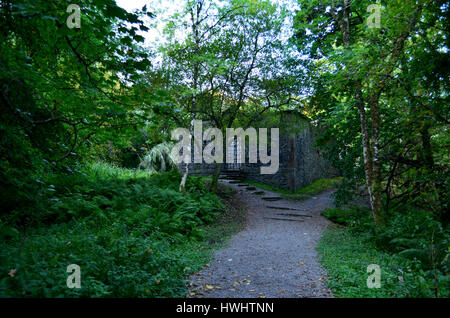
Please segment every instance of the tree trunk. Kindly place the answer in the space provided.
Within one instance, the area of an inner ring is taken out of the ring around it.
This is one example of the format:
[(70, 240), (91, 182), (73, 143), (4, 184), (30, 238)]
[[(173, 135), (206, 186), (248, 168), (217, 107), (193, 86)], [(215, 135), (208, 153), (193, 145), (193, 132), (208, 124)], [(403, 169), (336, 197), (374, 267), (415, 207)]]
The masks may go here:
[[(185, 186), (186, 182), (189, 172), (189, 164), (187, 163), (185, 163), (185, 170), (182, 177), (179, 188), (179, 191), (183, 193), (185, 192)], [(194, 127), (194, 125), (195, 113), (192, 113), (191, 116), (190, 131), (189, 142), (189, 146), (191, 157), (192, 159), (192, 138)]]
[(185, 186), (189, 170), (188, 168), (188, 164), (186, 162), (185, 164), (185, 171), (182, 177), (179, 188), (179, 191), (183, 193), (185, 192)]
[(216, 163), (214, 172), (212, 178), (211, 187), (211, 191), (214, 193), (218, 192), (217, 191), (218, 181), (222, 167), (223, 164), (221, 163)]
[[(367, 96), (369, 96), (367, 103), (370, 110), (371, 118), (371, 137), (369, 134), (369, 126), (367, 120), (365, 102), (363, 96), (362, 87), (362, 80), (356, 79), (350, 82), (356, 87), (355, 94), (355, 102), (359, 113), (361, 126), (364, 164), (365, 177), (371, 205), (374, 222), (377, 226), (381, 224), (382, 198), (382, 189), (381, 166), (379, 151), (379, 141), (380, 127), (379, 100), (382, 92), (386, 84), (386, 79), (375, 85), (375, 88), (370, 89), (370, 84), (367, 88)], [(394, 71), (395, 59), (398, 58), (403, 51), (405, 41), (416, 23), (421, 11), (421, 5), (419, 5), (417, 11), (412, 15), (409, 27), (394, 41), (395, 44), (387, 66), (378, 71), (379, 74), (390, 74)], [(350, 26), (351, 0), (343, 0), (342, 14), (338, 14), (334, 5), (331, 9), (331, 13), (333, 17), (343, 34), (343, 44), (346, 49), (350, 49), (351, 39)], [(423, 132), (426, 134), (422, 134), (424, 147), (428, 147), (426, 132)], [(429, 156), (426, 161), (430, 162)]]
[[(198, 28), (200, 23), (200, 14), (203, 6), (203, 2), (199, 1), (196, 4), (196, 12), (191, 8), (191, 14), (192, 28), (195, 44), (194, 53), (194, 57), (196, 61), (193, 66), (193, 93), (191, 101), (191, 112), (190, 135), (190, 144), (192, 149), (192, 137), (194, 129), (194, 124), (197, 100), (196, 100), (198, 85), (198, 81), (200, 68), (200, 64), (198, 61), (200, 41)], [(187, 164), (185, 164), (185, 171), (181, 180), (179, 190), (181, 192), (185, 192), (185, 185), (188, 175), (189, 169)]]
[[(360, 87), (358, 87), (355, 94), (355, 100), (358, 111), (359, 112), (362, 137), (363, 152), (364, 168), (366, 183), (366, 187), (368, 191), (370, 203), (373, 212), (374, 200), (372, 189), (372, 181), (373, 177), (372, 170), (372, 159), (370, 143), (370, 136), (368, 130), (367, 118), (365, 110), (365, 106), (363, 97), (362, 92)], [(374, 217), (375, 220), (375, 214)]]
[[(382, 199), (381, 176), (379, 157), (379, 109), (378, 105), (379, 97), (378, 93), (373, 94), (369, 101), (369, 105), (371, 113), (372, 125), (372, 136), (370, 136), (368, 127), (367, 118), (365, 111), (365, 102), (363, 97), (361, 81), (357, 80), (353, 83), (356, 87), (355, 94), (355, 102), (359, 113), (360, 119), (362, 137), (365, 179), (370, 201), (373, 218), (376, 225), (381, 224), (380, 213), (382, 209)], [(340, 27), (343, 34), (343, 41), (344, 47), (348, 49), (350, 46), (350, 26), (351, 0), (345, 0), (343, 4), (343, 9), (342, 16), (339, 22)], [(336, 14), (334, 18), (339, 18)]]
[(380, 225), (381, 223), (382, 197), (381, 167), (380, 163), (379, 152), (379, 140), (380, 124), (379, 105), (379, 101), (380, 91), (373, 94), (369, 101), (370, 111), (371, 109), (372, 127), (372, 140), (371, 144), (372, 148), (372, 193), (373, 199), (372, 210), (374, 221), (376, 225)]
[(430, 125), (429, 123), (425, 122), (423, 125), (423, 127), (420, 132), (422, 141), (422, 146), (423, 150), (422, 155), (422, 160), (424, 161), (425, 165), (429, 171), (430, 172), (434, 171), (433, 170), (434, 164), (433, 152), (431, 146), (431, 139), (429, 131)]

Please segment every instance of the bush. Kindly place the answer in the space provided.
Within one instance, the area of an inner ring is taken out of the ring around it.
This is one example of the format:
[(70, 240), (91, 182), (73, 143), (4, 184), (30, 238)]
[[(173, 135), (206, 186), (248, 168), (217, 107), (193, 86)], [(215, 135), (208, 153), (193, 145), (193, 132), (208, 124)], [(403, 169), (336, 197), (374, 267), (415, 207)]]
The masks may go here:
[[(0, 222), (0, 231), (4, 238), (0, 244), (0, 293), (0, 297), (184, 297), (186, 276), (199, 256), (180, 257), (179, 250), (202, 239), (201, 226), (212, 222), (215, 216), (222, 212), (224, 208), (219, 198), (208, 192), (202, 179), (188, 177), (188, 191), (183, 195), (176, 190), (182, 177), (175, 171), (157, 174), (143, 174), (128, 170), (96, 165), (83, 172), (64, 177), (50, 175), (44, 182), (53, 189), (48, 194), (48, 206), (37, 214), (39, 218), (36, 225), (28, 225), (24, 231), (17, 231), (12, 224)], [(66, 285), (67, 274), (66, 269), (69, 264), (78, 264), (81, 269), (82, 289), (69, 289)]]
[(161, 172), (168, 171), (176, 167), (176, 165), (171, 156), (172, 144), (165, 142), (159, 144), (155, 146), (146, 153), (140, 163), (138, 168), (144, 169), (150, 171), (159, 171)]
[[(409, 206), (403, 206), (391, 211), (390, 215), (385, 215), (385, 225), (374, 227), (369, 210), (360, 208), (348, 209), (327, 209), (321, 214), (334, 222), (348, 227), (341, 230), (340, 234), (326, 234), (321, 243), (321, 251), (324, 263), (338, 267), (348, 267), (353, 258), (358, 257), (363, 261), (370, 261), (365, 253), (358, 254), (358, 246), (363, 245), (372, 250), (374, 255), (383, 259), (390, 259), (402, 268), (402, 274), (407, 267), (410, 277), (410, 286), (399, 294), (410, 297), (430, 297), (434, 296), (445, 297), (450, 296), (450, 288), (448, 270), (450, 231), (443, 228), (441, 223), (429, 212)], [(354, 254), (349, 258), (338, 258), (327, 252), (328, 249), (335, 249), (337, 254), (344, 255), (347, 248), (355, 247)], [(337, 244), (328, 239), (327, 235), (341, 235), (348, 246)], [(398, 291), (390, 290), (385, 290), (385, 292), (376, 294), (387, 296)], [(333, 286), (338, 289), (342, 288), (341, 283), (332, 282)], [(400, 275), (403, 280), (405, 275)], [(352, 269), (347, 269), (353, 273)]]
[[(428, 285), (422, 283), (423, 279), (414, 266), (413, 262), (408, 262), (400, 256), (381, 251), (368, 242), (364, 242), (344, 228), (335, 228), (326, 232), (320, 242), (317, 248), (320, 255), (320, 260), (327, 272), (328, 278), (328, 285), (337, 297), (359, 297), (363, 298), (370, 297), (433, 297), (433, 292)], [(381, 288), (367, 288), (367, 281), (368, 275), (367, 268), (371, 264), (376, 264), (380, 266), (381, 272)]]
[(332, 208), (328, 208), (321, 212), (323, 216), (335, 223), (343, 225), (349, 225), (356, 221), (360, 215), (360, 212), (365, 213), (356, 209), (357, 208), (350, 210), (346, 209)]

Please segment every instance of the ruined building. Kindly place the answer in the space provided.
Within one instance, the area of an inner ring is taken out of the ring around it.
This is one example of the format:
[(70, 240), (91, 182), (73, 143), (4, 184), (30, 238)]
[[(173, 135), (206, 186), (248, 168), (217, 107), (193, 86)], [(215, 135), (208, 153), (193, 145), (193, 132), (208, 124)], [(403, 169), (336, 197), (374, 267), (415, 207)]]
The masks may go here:
[[(328, 178), (340, 175), (322, 155), (319, 149), (313, 145), (316, 137), (318, 136), (319, 130), (311, 124), (307, 118), (298, 113), (289, 111), (285, 111), (280, 114), (279, 119), (272, 120), (270, 126), (265, 126), (270, 132), (270, 128), (279, 128), (279, 169), (277, 173), (273, 174), (261, 174), (260, 168), (262, 163), (248, 163), (248, 141), (246, 149), (246, 159), (245, 163), (237, 163), (236, 150), (236, 143), (228, 147), (224, 151), (224, 161), (227, 155), (234, 154), (234, 163), (224, 163), (222, 167), (222, 171), (238, 171), (246, 179), (274, 186), (279, 188), (291, 190), (296, 190), (308, 185), (320, 178)], [(204, 164), (189, 164), (189, 173), (199, 175), (212, 175), (216, 164)], [(180, 170), (183, 170), (184, 164), (180, 164)], [(270, 146), (270, 135), (267, 142)]]

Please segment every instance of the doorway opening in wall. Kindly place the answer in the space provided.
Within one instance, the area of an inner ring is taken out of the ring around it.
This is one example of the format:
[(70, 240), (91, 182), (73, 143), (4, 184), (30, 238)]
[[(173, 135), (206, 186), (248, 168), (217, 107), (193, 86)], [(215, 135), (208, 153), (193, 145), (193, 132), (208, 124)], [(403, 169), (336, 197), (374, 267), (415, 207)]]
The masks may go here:
[[(241, 169), (242, 164), (238, 162), (237, 158), (238, 150), (238, 146), (240, 147), (242, 146), (237, 144), (236, 138), (227, 148), (226, 150), (226, 154), (227, 162), (225, 163), (224, 170), (229, 171), (240, 171)], [(232, 161), (228, 159), (228, 158), (232, 158)]]

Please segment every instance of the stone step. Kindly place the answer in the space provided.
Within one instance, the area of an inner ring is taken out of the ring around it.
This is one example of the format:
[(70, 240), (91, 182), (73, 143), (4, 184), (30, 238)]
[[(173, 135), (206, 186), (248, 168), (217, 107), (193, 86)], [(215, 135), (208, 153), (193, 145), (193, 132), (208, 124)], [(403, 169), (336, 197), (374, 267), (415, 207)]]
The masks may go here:
[(221, 178), (238, 178), (242, 179), (242, 176), (238, 175), (222, 175), (222, 174), (218, 177)]
[(277, 201), (283, 199), (280, 197), (263, 197), (262, 199), (266, 201)]
[(238, 181), (242, 182), (243, 180), (242, 178), (236, 177), (219, 177), (219, 180), (230, 181)]
[(242, 182), (239, 180), (232, 180), (228, 182), (231, 184), (239, 184)]
[(296, 211), (300, 211), (304, 212), (307, 210), (292, 208), (288, 207), (284, 207), (270, 206), (266, 206), (266, 208), (275, 209), (281, 210)]
[(245, 184), (241, 183), (236, 185), (240, 186), (238, 187), (248, 187), (249, 185), (250, 184)]
[(238, 171), (223, 171), (222, 170), (221, 175), (242, 175), (242, 173)]
[(245, 190), (252, 191), (256, 190), (256, 187), (250, 186), (245, 188), (247, 189)]
[(263, 195), (266, 193), (263, 191), (255, 191), (257, 192), (253, 192), (253, 194), (258, 195)]
[(281, 216), (298, 217), (311, 217), (313, 216), (308, 214), (304, 214), (288, 213), (278, 213), (276, 214)]
[(276, 220), (285, 221), (303, 222), (305, 221), (301, 219), (288, 218), (286, 217), (281, 218), (283, 217), (264, 217), (264, 219)]

